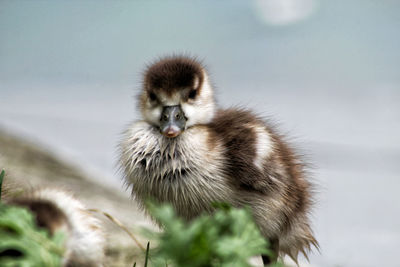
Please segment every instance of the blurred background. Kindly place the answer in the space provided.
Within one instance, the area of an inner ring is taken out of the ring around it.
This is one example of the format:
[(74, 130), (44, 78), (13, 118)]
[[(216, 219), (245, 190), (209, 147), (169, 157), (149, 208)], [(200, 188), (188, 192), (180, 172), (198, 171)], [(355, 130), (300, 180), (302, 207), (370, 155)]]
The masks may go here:
[(1, 0), (0, 5), (0, 129), (32, 141), (75, 164), (103, 184), (123, 191), (121, 177), (116, 171), (116, 148), (122, 131), (129, 122), (138, 118), (135, 96), (140, 91), (141, 73), (145, 65), (160, 56), (176, 53), (186, 53), (202, 59), (207, 66), (216, 89), (219, 103), (224, 107), (238, 104), (251, 108), (278, 123), (282, 132), (287, 133), (312, 165), (312, 174), (319, 191), (313, 218), (314, 228), (322, 250), (310, 256), (310, 266), (400, 266), (397, 255), (400, 247), (400, 176), (400, 2), (395, 0), (320, 0), (186, 1), (59, 1), (27, 1)]

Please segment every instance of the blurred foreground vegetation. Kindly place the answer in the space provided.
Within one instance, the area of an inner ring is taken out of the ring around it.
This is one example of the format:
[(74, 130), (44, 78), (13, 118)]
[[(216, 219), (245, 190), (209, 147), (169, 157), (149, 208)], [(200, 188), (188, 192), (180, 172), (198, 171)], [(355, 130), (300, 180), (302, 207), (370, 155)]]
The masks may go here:
[[(168, 205), (157, 206), (151, 203), (150, 208), (151, 214), (163, 225), (163, 231), (159, 233), (150, 232), (150, 237), (155, 238), (158, 245), (150, 254), (150, 262), (155, 266), (175, 266), (179, 267), (188, 266), (199, 267), (212, 266), (216, 266), (226, 267), (230, 266), (245, 267), (252, 266), (249, 259), (254, 256), (259, 256), (262, 254), (271, 255), (272, 252), (267, 249), (269, 244), (262, 236), (252, 218), (250, 211), (246, 209), (237, 209), (224, 204), (218, 204), (216, 212), (211, 215), (205, 215), (201, 216), (189, 223), (185, 223), (182, 219), (177, 217), (172, 207)], [(273, 266), (283, 266), (278, 263)]]
[[(216, 205), (216, 212), (211, 215), (203, 215), (189, 223), (184, 222), (181, 218), (177, 217), (172, 207), (168, 205), (157, 205), (153, 203), (148, 203), (151, 214), (163, 225), (163, 231), (144, 230), (143, 234), (151, 240), (151, 244), (157, 244), (151, 250), (148, 242), (147, 251), (143, 250), (144, 266), (174, 266), (178, 267), (189, 266), (197, 267), (208, 266), (223, 266), (251, 267), (250, 258), (262, 254), (271, 255), (271, 252), (267, 249), (269, 244), (261, 235), (253, 220), (249, 210), (233, 208), (228, 205), (222, 204)], [(0, 202), (0, 262), (0, 266), (62, 266), (63, 247), (65, 239), (63, 233), (57, 233), (51, 236), (43, 229), (37, 228), (33, 215), (25, 208), (10, 206)], [(4, 170), (0, 174), (0, 201), (2, 181), (4, 177)], [(274, 267), (284, 266), (278, 262)], [(138, 262), (143, 262), (140, 258)]]

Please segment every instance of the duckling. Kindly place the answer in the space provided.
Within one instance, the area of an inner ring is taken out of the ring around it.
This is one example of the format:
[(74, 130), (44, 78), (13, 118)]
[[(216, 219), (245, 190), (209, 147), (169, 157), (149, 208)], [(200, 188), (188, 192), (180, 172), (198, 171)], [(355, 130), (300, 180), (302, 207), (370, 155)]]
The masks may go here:
[(24, 207), (30, 210), (33, 214), (39, 227), (46, 229), (52, 235), (57, 231), (63, 231), (66, 237), (62, 266), (72, 266), (95, 267), (103, 266), (105, 240), (99, 220), (89, 213), (82, 203), (67, 192), (53, 188), (43, 188), (34, 190), (23, 196), (19, 197), (10, 198), (6, 200), (6, 204)]
[[(264, 121), (249, 110), (239, 108), (221, 109), (217, 106), (208, 73), (199, 61), (193, 58), (181, 56), (171, 56), (160, 59), (148, 67), (144, 74), (142, 89), (138, 98), (140, 111), (142, 118), (128, 126), (124, 133), (120, 146), (120, 157), (119, 161), (126, 183), (131, 186), (133, 196), (145, 210), (144, 202), (149, 198), (172, 205), (179, 216), (189, 221), (203, 213), (212, 213), (214, 202), (225, 202), (237, 207), (250, 206), (255, 221), (264, 237), (270, 240), (276, 255), (288, 255), (296, 261), (299, 252), (303, 253), (306, 257), (312, 246), (319, 247), (311, 229), (308, 215), (312, 204), (312, 185), (306, 176), (302, 160), (285, 141), (282, 135)], [(264, 265), (277, 259), (263, 256)]]

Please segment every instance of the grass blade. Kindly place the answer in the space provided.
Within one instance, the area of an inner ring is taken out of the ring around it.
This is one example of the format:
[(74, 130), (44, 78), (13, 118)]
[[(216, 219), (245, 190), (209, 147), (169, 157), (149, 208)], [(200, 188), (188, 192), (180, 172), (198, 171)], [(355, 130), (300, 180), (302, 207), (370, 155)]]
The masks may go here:
[(1, 199), (2, 185), (5, 173), (5, 172), (3, 169), (0, 174), (0, 201)]
[(145, 260), (144, 267), (147, 267), (149, 255), (149, 246), (150, 242), (148, 242), (147, 245), (146, 251), (146, 255)]
[(93, 212), (99, 213), (104, 215), (104, 216), (110, 220), (127, 233), (138, 246), (138, 247), (144, 251), (145, 251), (144, 247), (142, 246), (138, 240), (130, 231), (125, 225), (117, 219), (108, 213), (97, 209), (88, 209), (88, 211)]

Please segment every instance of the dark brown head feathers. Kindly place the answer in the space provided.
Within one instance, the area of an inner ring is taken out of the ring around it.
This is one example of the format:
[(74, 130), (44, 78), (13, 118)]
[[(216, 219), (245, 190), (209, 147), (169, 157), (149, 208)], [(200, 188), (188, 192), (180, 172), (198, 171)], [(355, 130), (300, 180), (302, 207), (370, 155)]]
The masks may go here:
[(180, 56), (176, 57), (169, 57), (163, 58), (153, 64), (146, 70), (144, 80), (144, 88), (149, 91), (154, 90), (159, 90), (161, 89), (168, 94), (171, 94), (177, 90), (185, 88), (198, 89), (200, 88), (204, 78), (203, 75), (203, 68), (201, 64), (193, 58)]

